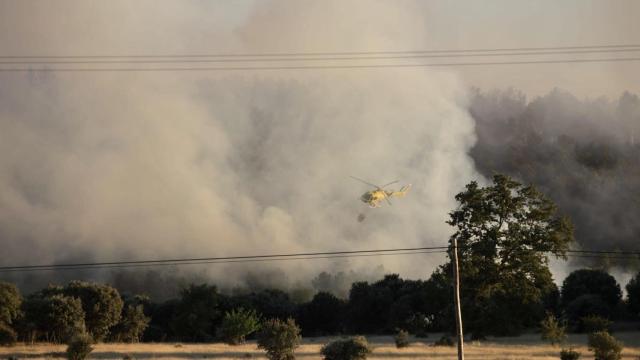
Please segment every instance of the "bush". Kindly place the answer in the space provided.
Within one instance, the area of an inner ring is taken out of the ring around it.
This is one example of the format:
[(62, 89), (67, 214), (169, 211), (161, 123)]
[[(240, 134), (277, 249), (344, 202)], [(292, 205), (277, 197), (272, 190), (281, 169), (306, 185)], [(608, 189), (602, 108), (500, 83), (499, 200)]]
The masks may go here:
[(563, 360), (576, 360), (580, 358), (580, 353), (571, 349), (562, 349), (560, 353), (560, 359)]
[(403, 330), (399, 330), (397, 334), (396, 334), (394, 338), (395, 342), (397, 348), (401, 348), (408, 347), (410, 343), (409, 340), (409, 335), (407, 331)]
[(74, 336), (70, 341), (67, 348), (67, 356), (69, 360), (84, 360), (93, 350), (92, 343), (93, 345), (93, 339), (87, 334), (80, 334)]
[(561, 344), (565, 341), (567, 337), (566, 332), (566, 326), (560, 325), (558, 320), (553, 314), (549, 313), (546, 318), (542, 320), (540, 324), (541, 328), (541, 336), (543, 340), (547, 340), (553, 345)]
[(595, 356), (595, 360), (617, 360), (621, 359), (621, 353), (623, 345), (606, 331), (600, 331), (589, 335), (588, 342), (589, 350), (593, 351)]
[(454, 342), (451, 337), (447, 335), (443, 335), (441, 338), (434, 343), (434, 346), (454, 346)]
[(254, 310), (246, 310), (242, 308), (238, 308), (226, 313), (223, 318), (220, 330), (220, 334), (225, 342), (231, 345), (241, 344), (245, 342), (245, 337), (259, 329), (259, 317)]
[(361, 360), (366, 359), (367, 355), (371, 353), (371, 350), (366, 339), (360, 335), (355, 337), (342, 339), (333, 341), (323, 346), (320, 353), (323, 355), (325, 360)]
[(264, 323), (258, 336), (258, 348), (265, 349), (267, 353), (267, 357), (271, 360), (288, 360), (295, 359), (293, 350), (298, 347), (301, 339), (300, 333), (300, 329), (293, 319), (289, 318), (285, 322), (278, 319), (270, 319)]
[(587, 333), (591, 333), (605, 331), (605, 332), (609, 331), (609, 327), (612, 323), (608, 319), (595, 315), (591, 315), (584, 317), (580, 318), (580, 330)]
[(15, 331), (10, 327), (7, 325), (0, 322), (0, 345), (3, 346), (10, 346), (14, 345), (17, 340), (17, 335)]

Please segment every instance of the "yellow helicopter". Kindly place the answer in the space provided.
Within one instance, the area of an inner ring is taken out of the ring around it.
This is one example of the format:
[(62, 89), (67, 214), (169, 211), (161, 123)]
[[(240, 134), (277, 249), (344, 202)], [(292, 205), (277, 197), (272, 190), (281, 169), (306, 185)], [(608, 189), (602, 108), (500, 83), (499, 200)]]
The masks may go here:
[(398, 182), (398, 180), (389, 183), (381, 186), (376, 185), (361, 179), (352, 176), (350, 177), (354, 179), (364, 183), (371, 186), (375, 188), (375, 190), (371, 190), (364, 193), (360, 198), (363, 202), (367, 204), (372, 208), (379, 208), (382, 201), (385, 200), (391, 205), (390, 197), (403, 197), (408, 192), (411, 187), (411, 184), (406, 185), (401, 187), (401, 189), (397, 191), (389, 190), (391, 191), (384, 190), (384, 188), (390, 185), (394, 184)]

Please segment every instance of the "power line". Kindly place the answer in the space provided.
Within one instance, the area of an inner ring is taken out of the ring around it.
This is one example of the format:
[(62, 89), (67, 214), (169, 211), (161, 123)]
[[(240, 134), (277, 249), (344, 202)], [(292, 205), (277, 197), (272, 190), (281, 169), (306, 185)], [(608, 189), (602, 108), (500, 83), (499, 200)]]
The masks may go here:
[(535, 51), (583, 50), (594, 49), (615, 49), (638, 48), (640, 44), (620, 44), (616, 45), (582, 45), (543, 47), (492, 48), (460, 49), (403, 50), (391, 51), (353, 51), (331, 52), (279, 52), (257, 53), (226, 53), (194, 54), (144, 54), (100, 55), (0, 55), (0, 59), (41, 59), (45, 58), (54, 59), (78, 59), (83, 58), (87, 59), (96, 58), (173, 58), (222, 57), (276, 57), (319, 56), (384, 55), (413, 54), (473, 53), (492, 52)]
[(366, 250), (348, 251), (318, 252), (301, 253), (257, 255), (221, 257), (191, 258), (163, 259), (103, 262), (81, 263), (55, 264), (8, 266), (0, 267), (0, 272), (15, 271), (38, 270), (69, 269), (91, 268), (104, 267), (122, 267), (142, 265), (147, 265), (151, 266), (165, 264), (172, 265), (204, 263), (245, 262), (263, 260), (306, 259), (320, 258), (347, 257), (363, 256), (369, 254), (374, 256), (385, 255), (391, 255), (397, 253), (409, 253), (421, 251), (439, 251), (446, 252), (447, 247), (442, 246), (438, 247), (397, 248), (389, 249)]
[(18, 269), (0, 270), (0, 273), (25, 272), (44, 271), (76, 270), (99, 269), (132, 268), (166, 266), (200, 265), (215, 264), (249, 263), (256, 262), (288, 261), (303, 260), (326, 259), (346, 258), (369, 257), (407, 255), (426, 254), (445, 253), (448, 251), (442, 250), (427, 250), (423, 251), (384, 253), (360, 254), (346, 255), (321, 256), (303, 257), (274, 258), (264, 259), (247, 259), (237, 260), (215, 261), (182, 262), (170, 263), (160, 263), (117, 265), (95, 266), (69, 267), (46, 267), (30, 269)]
[(415, 54), (383, 56), (342, 56), (338, 57), (334, 56), (328, 57), (284, 57), (266, 58), (260, 57), (224, 58), (220, 58), (213, 56), (210, 58), (201, 57), (194, 59), (190, 56), (152, 57), (156, 60), (123, 60), (128, 57), (120, 57), (115, 61), (110, 57), (105, 57), (99, 60), (24, 60), (0, 61), (0, 65), (33, 65), (76, 64), (134, 64), (199, 63), (223, 63), (246, 62), (275, 62), (308, 61), (381, 60), (393, 60), (423, 58), (449, 58), (472, 57), (493, 57), (516, 56), (547, 55), (585, 54), (600, 53), (605, 53), (636, 52), (640, 51), (640, 47), (636, 48), (615, 49), (611, 50), (604, 49), (586, 50), (525, 52), (471, 53), (443, 54)]
[(588, 59), (567, 59), (545, 60), (506, 61), (484, 62), (459, 62), (437, 63), (403, 64), (366, 64), (344, 65), (311, 65), (289, 66), (253, 66), (231, 67), (168, 67), (136, 68), (132, 67), (98, 68), (75, 68), (71, 67), (63, 68), (0, 68), (0, 72), (29, 72), (33, 71), (44, 72), (176, 72), (199, 71), (247, 71), (270, 70), (299, 70), (322, 69), (363, 69), (386, 68), (409, 68), (432, 67), (478, 66), (513, 65), (546, 64), (577, 63), (625, 62), (628, 61), (639, 61), (640, 57), (634, 57), (630, 58), (610, 58)]

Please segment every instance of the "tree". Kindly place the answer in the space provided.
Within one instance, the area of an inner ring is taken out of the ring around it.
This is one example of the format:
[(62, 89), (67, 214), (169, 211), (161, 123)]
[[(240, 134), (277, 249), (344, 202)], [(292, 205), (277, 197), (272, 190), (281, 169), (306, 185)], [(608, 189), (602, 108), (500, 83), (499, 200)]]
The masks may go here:
[(262, 325), (261, 330), (258, 336), (258, 347), (267, 351), (267, 357), (271, 360), (290, 360), (295, 359), (294, 353), (294, 349), (298, 347), (301, 339), (300, 333), (300, 329), (292, 318), (290, 318), (285, 321), (277, 319), (272, 319), (268, 320)]
[(57, 293), (50, 287), (31, 295), (24, 301), (23, 306), (25, 316), (21, 321), (21, 331), (26, 339), (33, 341), (41, 339), (50, 342), (66, 342), (75, 335), (85, 332), (85, 314), (83, 310), (81, 300), (77, 298), (67, 296)]
[(568, 315), (569, 321), (575, 325), (580, 318), (590, 315), (598, 315), (606, 318), (610, 318), (615, 307), (621, 302), (622, 294), (620, 287), (614, 277), (602, 270), (585, 269), (581, 269), (572, 272), (563, 282), (561, 293), (561, 302)]
[(542, 320), (540, 324), (541, 328), (541, 336), (543, 340), (547, 340), (553, 345), (563, 344), (567, 337), (566, 332), (566, 326), (562, 325), (554, 315), (550, 313), (548, 313), (546, 318)]
[(117, 290), (109, 285), (79, 281), (72, 281), (62, 290), (65, 295), (75, 297), (81, 300), (83, 309), (85, 314), (85, 325), (90, 336), (96, 341), (102, 341), (109, 333), (110, 328), (119, 322), (121, 315), (123, 306), (123, 302)]
[(174, 315), (171, 321), (171, 327), (176, 337), (184, 341), (210, 341), (214, 339), (216, 326), (220, 323), (222, 315), (219, 309), (219, 305), (222, 297), (217, 291), (217, 287), (204, 284), (198, 285), (192, 284), (181, 291), (180, 300), (176, 306)]
[(344, 326), (345, 318), (346, 302), (327, 292), (320, 292), (315, 295), (311, 301), (300, 306), (298, 318), (302, 328), (303, 334), (317, 336), (335, 334), (340, 332)]
[(0, 322), (0, 346), (13, 346), (17, 340), (17, 335), (15, 331), (9, 326), (6, 324), (2, 322)]
[[(554, 294), (555, 288), (548, 266), (548, 253), (561, 257), (565, 256), (569, 244), (573, 239), (573, 229), (569, 220), (558, 215), (554, 203), (531, 186), (524, 186), (504, 175), (495, 175), (491, 186), (481, 187), (474, 181), (468, 184), (466, 190), (456, 195), (459, 207), (450, 213), (449, 224), (456, 229), (451, 238), (457, 238), (459, 249), (463, 315), (465, 316), (465, 327), (479, 337), (489, 334), (506, 335), (518, 333), (525, 327), (536, 326), (544, 316), (547, 299)], [(440, 269), (445, 275), (451, 276), (451, 260)]]
[(245, 337), (258, 330), (259, 328), (259, 323), (260, 319), (255, 310), (246, 310), (242, 308), (239, 308), (226, 312), (222, 320), (220, 331), (222, 337), (229, 345), (237, 345), (245, 342)]
[(295, 314), (296, 304), (293, 303), (287, 293), (281, 290), (275, 289), (265, 289), (258, 292), (254, 292), (247, 294), (235, 296), (231, 301), (233, 304), (232, 308), (237, 307), (250, 308), (254, 309), (264, 317), (267, 318), (273, 318), (286, 319), (294, 316)]
[(15, 285), (7, 282), (0, 281), (0, 322), (10, 326), (20, 314), (20, 309), (22, 301), (22, 298), (19, 291)]
[(139, 342), (151, 319), (144, 314), (144, 307), (142, 304), (132, 303), (127, 303), (123, 309), (123, 310), (120, 322), (111, 330), (111, 339), (117, 342), (122, 342), (135, 343)]
[(634, 276), (626, 286), (627, 294), (627, 305), (630, 312), (636, 316), (640, 316), (640, 272)]

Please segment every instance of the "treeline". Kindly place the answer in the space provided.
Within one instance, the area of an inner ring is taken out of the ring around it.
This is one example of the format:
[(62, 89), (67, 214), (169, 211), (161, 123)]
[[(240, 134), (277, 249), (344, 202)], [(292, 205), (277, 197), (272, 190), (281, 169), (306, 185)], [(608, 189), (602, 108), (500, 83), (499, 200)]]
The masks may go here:
[[(204, 284), (187, 286), (181, 293), (179, 298), (157, 303), (144, 296), (123, 296), (110, 285), (74, 281), (63, 287), (51, 286), (23, 298), (14, 284), (0, 282), (0, 338), (5, 345), (18, 341), (67, 342), (73, 335), (87, 331), (96, 341), (130, 342), (149, 341), (211, 342), (219, 339), (224, 315), (238, 309), (253, 310), (260, 319), (295, 319), (305, 336), (348, 334), (391, 334), (403, 329), (417, 336), (425, 336), (429, 332), (452, 331), (454, 327), (450, 283), (437, 271), (427, 280), (405, 280), (396, 275), (388, 275), (374, 283), (360, 282), (352, 284), (348, 299), (341, 299), (328, 292), (318, 292), (310, 302), (294, 303), (286, 292), (274, 289), (239, 295), (220, 294), (215, 286)], [(546, 300), (536, 305), (540, 311), (521, 318), (505, 317), (505, 323), (495, 325), (508, 329), (536, 328), (548, 312), (567, 321), (572, 331), (582, 331), (586, 320), (595, 316), (610, 320), (637, 319), (640, 314), (640, 272), (626, 286), (628, 297), (623, 300), (620, 286), (613, 277), (604, 271), (583, 269), (575, 271), (568, 276), (560, 289), (555, 289)], [(532, 304), (513, 304), (514, 308), (503, 309), (508, 315), (518, 311), (523, 306), (529, 308)], [(515, 335), (516, 333), (499, 333), (498, 335)], [(489, 330), (485, 335), (497, 335)], [(463, 315), (469, 312), (463, 307)]]

